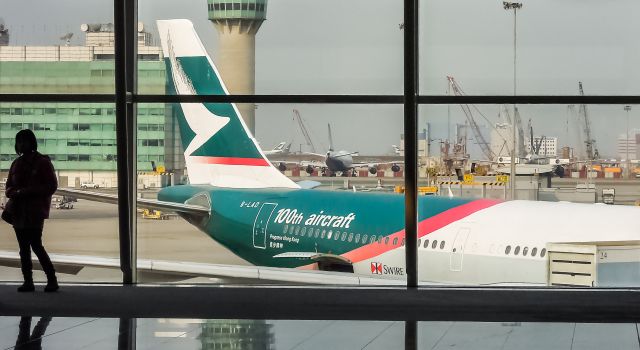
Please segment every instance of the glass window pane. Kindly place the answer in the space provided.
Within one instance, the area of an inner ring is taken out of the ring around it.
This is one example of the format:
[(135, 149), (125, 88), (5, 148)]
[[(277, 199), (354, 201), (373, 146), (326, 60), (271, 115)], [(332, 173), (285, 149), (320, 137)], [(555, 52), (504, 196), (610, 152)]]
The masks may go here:
[[(140, 0), (138, 14), (144, 25), (143, 31), (138, 33), (140, 53), (149, 51), (168, 60), (168, 51), (163, 54), (159, 50), (161, 40), (156, 21), (177, 18), (190, 19), (196, 32), (217, 66), (229, 91), (235, 94), (350, 94), (401, 94), (403, 89), (402, 56), (403, 43), (400, 25), (403, 20), (402, 1), (368, 0), (346, 1), (330, 4), (308, 0), (289, 2), (272, 1), (250, 0), (243, 2), (232, 2), (224, 0), (208, 0), (206, 6), (196, 1), (159, 3), (152, 0)], [(148, 61), (139, 56), (139, 91), (146, 93), (165, 93), (163, 63), (156, 58)], [(246, 112), (254, 106), (238, 106)], [(173, 37), (175, 43), (186, 39)], [(186, 65), (185, 69), (194, 69)]]
[[(5, 192), (10, 167), (17, 157), (14, 146), (16, 134), (24, 128), (31, 128), (37, 139), (38, 152), (48, 156), (52, 161), (59, 190), (100, 192), (110, 194), (117, 194), (117, 165), (115, 161), (115, 131), (94, 131), (94, 125), (115, 125), (115, 117), (83, 115), (77, 112), (86, 109), (114, 108), (112, 104), (92, 103), (16, 103), (2, 102), (0, 110), (19, 110), (28, 113), (4, 115), (0, 120), (0, 203), (4, 209), (8, 199)], [(58, 280), (62, 282), (122, 282), (122, 274), (119, 268), (113, 268), (110, 263), (119, 264), (118, 214), (116, 205), (87, 200), (58, 192), (53, 195), (49, 217), (44, 223), (44, 246), (52, 258), (54, 267), (61, 266), (61, 254), (73, 256), (81, 267), (99, 258), (108, 260), (103, 267), (86, 267), (79, 272), (72, 269), (60, 268), (57, 273)], [(5, 234), (0, 236), (0, 251), (17, 252), (17, 242), (11, 226), (4, 221), (0, 221), (0, 228)], [(22, 279), (19, 268), (5, 267), (0, 274), (1, 281)], [(41, 270), (35, 270), (34, 275), (37, 282), (45, 281), (46, 277)], [(40, 115), (38, 111), (46, 111), (46, 115)], [(40, 173), (39, 180), (45, 176)]]
[[(419, 197), (420, 238), (432, 237), (431, 249), (419, 250), (419, 280), (471, 285), (497, 285), (520, 284), (543, 286), (559, 286), (566, 285), (607, 287), (640, 285), (640, 251), (634, 243), (640, 238), (640, 234), (633, 224), (638, 195), (633, 187), (640, 173), (640, 119), (635, 106), (609, 105), (517, 105), (497, 105), (421, 105), (420, 111), (421, 132), (418, 136), (419, 156), (425, 166), (420, 168), (421, 180), (432, 194)], [(625, 251), (624, 265), (616, 265), (612, 257), (613, 252)], [(512, 158), (516, 177), (510, 176)], [(615, 232), (615, 235), (602, 236), (602, 232)]]
[[(78, 0), (69, 0), (62, 6), (58, 3), (39, 0), (7, 3), (3, 7), (3, 20), (0, 37), (0, 93), (7, 94), (27, 93), (50, 94), (111, 94), (115, 92), (114, 63), (113, 0), (82, 1)], [(55, 111), (38, 109), (29, 111), (28, 115), (55, 115)]]
[[(463, 88), (465, 95), (513, 95), (515, 88), (517, 95), (579, 95), (579, 82), (584, 82), (584, 95), (638, 95), (640, 88), (634, 83), (639, 78), (635, 63), (639, 44), (635, 34), (640, 30), (632, 15), (640, 9), (640, 4), (630, 0), (617, 2), (614, 7), (605, 2), (581, 3), (579, 7), (571, 3), (545, 0), (532, 3), (519, 1), (523, 6), (518, 9), (505, 9), (502, 2), (487, 2), (470, 0), (458, 1), (437, 0), (420, 3), (420, 89), (422, 94), (455, 94), (448, 86), (447, 76), (453, 76)], [(567, 26), (566, 13), (570, 13), (578, 20)]]
[[(284, 268), (305, 268), (301, 276), (318, 272), (306, 271), (307, 267), (331, 271), (354, 271), (354, 277), (405, 278), (403, 263), (385, 257), (389, 251), (396, 250), (395, 254), (403, 254), (403, 196), (393, 190), (403, 182), (402, 169), (394, 172), (393, 166), (402, 167), (401, 159), (391, 146), (399, 142), (402, 127), (401, 106), (377, 105), (304, 105), (262, 104), (258, 110), (257, 146), (252, 141), (229, 104), (186, 104), (140, 104), (138, 110), (164, 109), (155, 115), (147, 113), (138, 116), (138, 194), (145, 199), (189, 204), (203, 207), (206, 213), (198, 216), (141, 206), (138, 221), (138, 254), (141, 259), (177, 264), (239, 265), (250, 271), (257, 266)], [(229, 118), (221, 128), (205, 139), (195, 138), (193, 131), (202, 132), (190, 117), (198, 115), (209, 118), (213, 126), (218, 119)], [(194, 270), (193, 274), (166, 282), (224, 283), (225, 278), (218, 279)], [(377, 125), (362, 136), (353, 137), (353, 123)], [(321, 185), (313, 190), (294, 189), (304, 180), (318, 181)], [(323, 163), (328, 149), (332, 158), (348, 164), (344, 170), (333, 163)], [(368, 239), (379, 234), (388, 241), (384, 248)], [(389, 269), (371, 270), (372, 263), (389, 265)], [(140, 125), (164, 125), (163, 130), (151, 130)], [(359, 253), (374, 244), (378, 247), (363, 255)], [(143, 280), (155, 278), (146, 273), (140, 275)], [(329, 145), (329, 124), (334, 145)], [(267, 153), (266, 160), (258, 151), (258, 147)], [(357, 181), (355, 193), (349, 180)], [(165, 157), (163, 163), (156, 159), (159, 154)], [(305, 138), (301, 125), (310, 139)]]

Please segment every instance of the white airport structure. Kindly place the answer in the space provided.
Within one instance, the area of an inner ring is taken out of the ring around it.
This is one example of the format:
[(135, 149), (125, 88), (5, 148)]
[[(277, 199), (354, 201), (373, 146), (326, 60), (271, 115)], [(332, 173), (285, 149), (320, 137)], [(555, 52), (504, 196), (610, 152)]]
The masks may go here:
[[(541, 156), (550, 157), (554, 157), (558, 155), (557, 147), (558, 141), (558, 137), (538, 136), (534, 136), (533, 142), (537, 148), (539, 143), (539, 149), (537, 155)], [(530, 139), (528, 138), (526, 142), (526, 149), (528, 154), (532, 154), (533, 152)]]
[(491, 152), (495, 155), (495, 160), (499, 161), (500, 158), (509, 158), (511, 155), (511, 147), (513, 138), (512, 133), (512, 128), (511, 124), (507, 123), (496, 123), (491, 131), (490, 136), (490, 142)]
[[(232, 2), (225, 0), (208, 0), (208, 13), (209, 19), (215, 27), (219, 35), (219, 45), (216, 58), (216, 65), (230, 94), (246, 94), (251, 95), (255, 93), (255, 37), (261, 25), (266, 18), (267, 0), (249, 0)], [(245, 123), (251, 132), (255, 135), (255, 105), (250, 103), (236, 104)]]
[(631, 129), (627, 134), (623, 133), (618, 136), (617, 141), (617, 145), (616, 150), (618, 159), (636, 159), (640, 158), (640, 155), (638, 151), (640, 151), (639, 142), (640, 144), (640, 129)]

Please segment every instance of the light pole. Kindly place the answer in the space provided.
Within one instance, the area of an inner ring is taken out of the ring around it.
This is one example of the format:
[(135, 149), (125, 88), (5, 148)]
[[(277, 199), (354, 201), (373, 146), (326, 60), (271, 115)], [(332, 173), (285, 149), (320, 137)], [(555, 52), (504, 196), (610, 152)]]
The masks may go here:
[(629, 113), (631, 109), (631, 105), (627, 105), (623, 108), (626, 112), (626, 134), (625, 138), (626, 158), (626, 173), (627, 179), (631, 177), (630, 161), (629, 154)]
[[(516, 151), (516, 130), (517, 108), (515, 103), (513, 107), (514, 114), (513, 115), (511, 156), (510, 163), (510, 192), (512, 200), (516, 199), (516, 167), (515, 163)], [(509, 10), (513, 9), (514, 17), (513, 51), (513, 95), (516, 96), (516, 78), (517, 38), (517, 10), (522, 8), (522, 3), (503, 1), (503, 7), (505, 10)]]

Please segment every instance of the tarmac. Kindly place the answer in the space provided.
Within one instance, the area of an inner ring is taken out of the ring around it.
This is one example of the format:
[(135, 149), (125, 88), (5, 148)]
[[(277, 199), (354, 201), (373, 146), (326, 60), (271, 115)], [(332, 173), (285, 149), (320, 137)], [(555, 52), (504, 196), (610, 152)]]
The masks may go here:
[[(119, 245), (117, 211), (116, 205), (82, 200), (77, 201), (72, 209), (51, 209), (50, 219), (46, 221), (43, 235), (44, 245), (49, 253), (115, 258), (119, 258)], [(138, 229), (138, 258), (149, 259), (239, 265), (249, 265), (249, 263), (236, 256), (189, 223), (178, 217), (166, 220), (143, 219), (139, 214), (137, 223)], [(60, 281), (65, 282), (122, 282), (120, 270), (110, 269), (85, 268), (76, 275), (60, 274)], [(18, 252), (18, 244), (12, 227), (3, 221), (0, 221), (0, 250)], [(22, 279), (21, 270), (11, 267), (0, 266), (0, 281), (18, 281)], [(36, 271), (35, 276), (36, 281), (45, 281), (44, 273)]]

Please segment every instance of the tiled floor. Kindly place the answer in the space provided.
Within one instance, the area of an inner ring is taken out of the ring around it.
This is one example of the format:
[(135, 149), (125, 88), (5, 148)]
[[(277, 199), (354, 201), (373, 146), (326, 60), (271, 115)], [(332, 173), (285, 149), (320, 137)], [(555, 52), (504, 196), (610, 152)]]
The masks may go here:
[[(404, 342), (404, 326), (403, 322), (323, 321), (205, 320), (191, 319), (147, 319), (125, 320), (94, 318), (80, 318), (0, 317), (0, 349), (122, 349), (302, 349), (402, 349)], [(622, 349), (640, 349), (637, 324), (509, 323), (447, 322), (420, 322), (418, 330), (418, 349)], [(133, 339), (134, 346), (128, 347), (126, 339)]]

